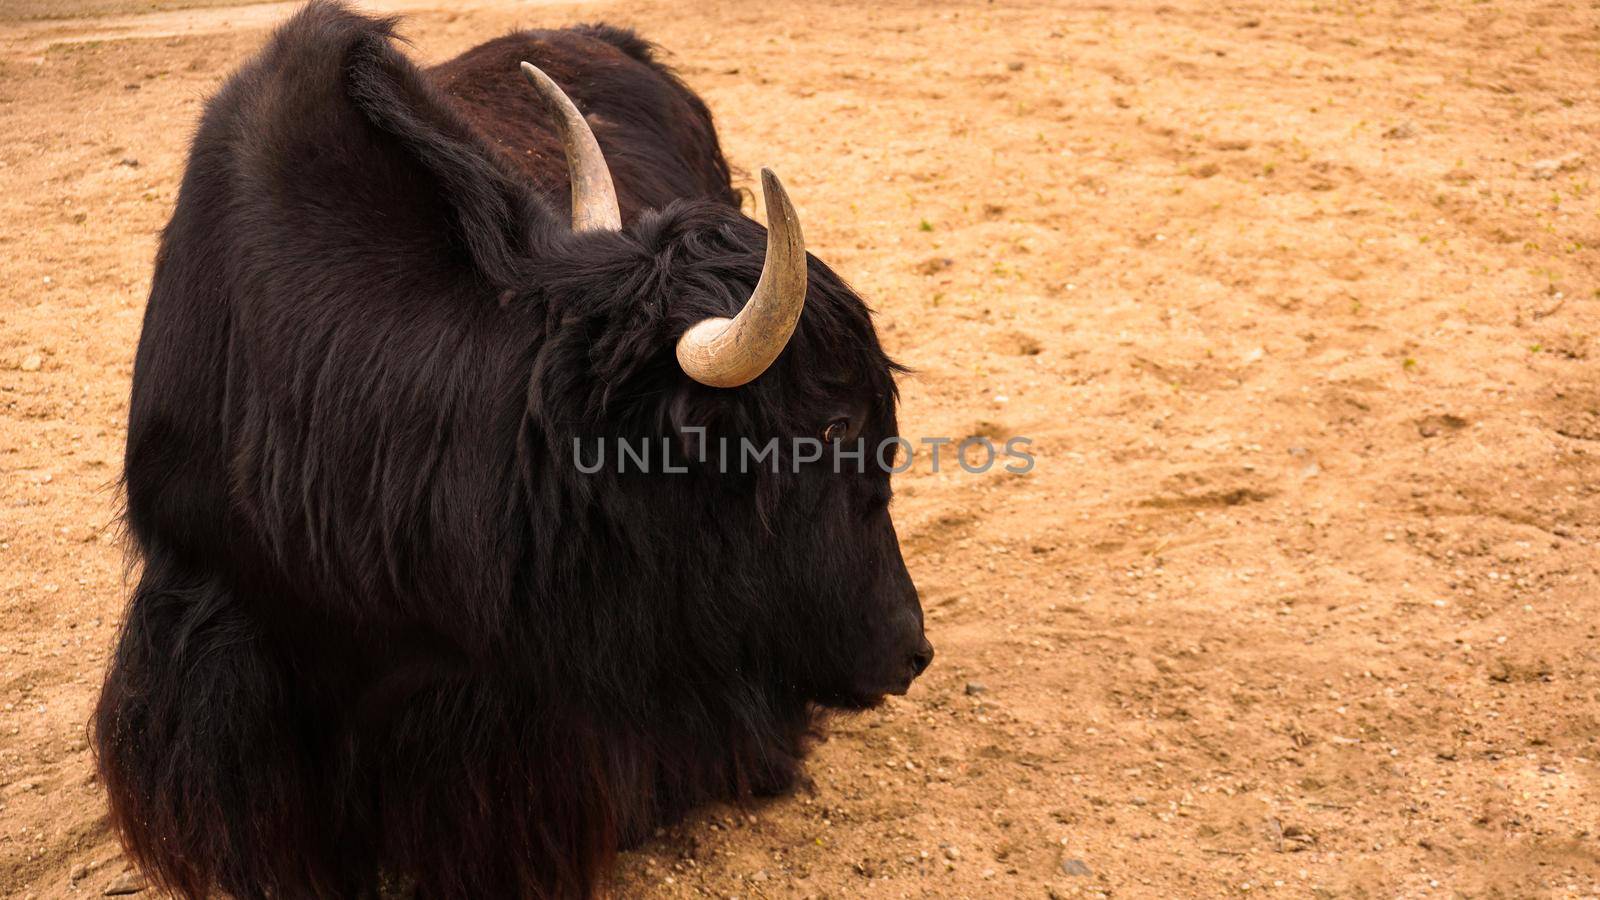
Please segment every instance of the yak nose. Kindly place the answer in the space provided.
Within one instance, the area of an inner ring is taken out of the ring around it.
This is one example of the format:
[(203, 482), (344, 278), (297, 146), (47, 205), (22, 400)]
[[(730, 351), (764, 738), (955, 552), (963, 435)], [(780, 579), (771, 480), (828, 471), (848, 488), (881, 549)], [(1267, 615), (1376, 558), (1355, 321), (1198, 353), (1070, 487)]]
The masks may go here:
[(931, 663), (934, 656), (934, 648), (924, 636), (920, 641), (920, 645), (911, 655), (909, 661), (912, 679), (923, 673)]

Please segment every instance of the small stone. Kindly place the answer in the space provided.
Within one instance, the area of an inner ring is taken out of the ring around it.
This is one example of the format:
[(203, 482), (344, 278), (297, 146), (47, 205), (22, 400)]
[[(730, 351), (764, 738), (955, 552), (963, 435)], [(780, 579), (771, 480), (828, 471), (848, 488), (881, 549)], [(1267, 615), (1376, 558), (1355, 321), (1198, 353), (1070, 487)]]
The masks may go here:
[(1087, 877), (1091, 875), (1091, 871), (1083, 860), (1075, 858), (1062, 859), (1061, 865), (1061, 869), (1065, 875), (1077, 877)]
[(1556, 158), (1535, 161), (1530, 167), (1532, 177), (1537, 180), (1547, 180), (1553, 178), (1558, 173), (1578, 168), (1583, 158), (1581, 153), (1573, 152)]
[(140, 165), (140, 161), (138, 159), (130, 157), (126, 157), (119, 160), (119, 165), (131, 168), (136, 168)]
[(1411, 122), (1403, 122), (1390, 128), (1383, 133), (1384, 138), (1394, 140), (1399, 140), (1408, 139), (1414, 137), (1416, 133), (1415, 128)]
[(130, 869), (124, 871), (109, 884), (103, 892), (103, 896), (122, 896), (136, 894), (145, 890), (148, 885), (144, 877), (137, 872)]
[(982, 682), (967, 682), (964, 689), (967, 696), (975, 696), (987, 692), (988, 688)]
[(954, 846), (949, 846), (944, 849), (944, 854), (947, 859), (954, 861), (960, 859), (960, 852), (958, 848)]
[(38, 354), (29, 354), (21, 362), (20, 367), (22, 371), (30, 372), (39, 371), (42, 367), (43, 362), (42, 357)]
[(1423, 437), (1433, 437), (1445, 432), (1458, 430), (1467, 426), (1469, 422), (1460, 416), (1448, 414), (1430, 415), (1417, 420), (1417, 431)]

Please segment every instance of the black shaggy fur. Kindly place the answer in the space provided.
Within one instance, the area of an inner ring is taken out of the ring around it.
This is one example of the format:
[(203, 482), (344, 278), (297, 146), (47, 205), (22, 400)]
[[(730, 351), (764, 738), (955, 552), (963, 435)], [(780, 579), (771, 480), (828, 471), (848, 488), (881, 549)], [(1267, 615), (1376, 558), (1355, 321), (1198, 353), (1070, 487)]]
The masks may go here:
[[(741, 214), (707, 108), (630, 33), (605, 26), (512, 34), (424, 72), (394, 48), (390, 24), (318, 1), (296, 16), (208, 104), (161, 248), (135, 367), (126, 462), (127, 519), (142, 570), (95, 716), (95, 738), (114, 823), (133, 857), (158, 884), (184, 897), (362, 897), (395, 880), (427, 898), (584, 897), (596, 890), (612, 854), (700, 803), (783, 792), (794, 781), (817, 704), (860, 708), (895, 688), (908, 632), (921, 642), (921, 614), (888, 517), (888, 472), (725, 475), (694, 464), (686, 475), (580, 474), (571, 462), (574, 437), (652, 437), (682, 453), (690, 425), (716, 436), (814, 436), (841, 414), (869, 442), (895, 434), (893, 376), (861, 300), (816, 259), (801, 325), (778, 364), (746, 388), (721, 392), (688, 382), (671, 357), (675, 338), (703, 316), (734, 314), (760, 274), (766, 232)], [(627, 227), (619, 234), (571, 233), (564, 158), (515, 61), (542, 65), (589, 116), (614, 172)]]

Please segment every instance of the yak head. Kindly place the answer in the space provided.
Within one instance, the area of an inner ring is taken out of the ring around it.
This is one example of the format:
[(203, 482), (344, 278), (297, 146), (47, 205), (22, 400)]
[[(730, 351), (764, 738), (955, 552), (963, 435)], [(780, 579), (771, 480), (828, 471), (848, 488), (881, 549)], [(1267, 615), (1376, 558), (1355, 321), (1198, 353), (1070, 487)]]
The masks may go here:
[(802, 701), (849, 708), (869, 706), (889, 693), (903, 693), (933, 658), (916, 589), (906, 569), (889, 511), (892, 470), (907, 451), (897, 434), (895, 366), (882, 351), (865, 304), (832, 270), (806, 253), (797, 212), (773, 172), (762, 170), (767, 230), (725, 203), (687, 199), (641, 215), (624, 230), (610, 172), (588, 124), (559, 86), (526, 62), (523, 70), (549, 108), (562, 136), (571, 172), (572, 237), (560, 260), (588, 259), (566, 308), (577, 321), (552, 332), (550, 379), (577, 353), (591, 366), (586, 429), (546, 422), (555, 466), (600, 467), (626, 487), (604, 492), (630, 531), (630, 577), (665, 581), (634, 586), (673, 599), (669, 644), (685, 657), (679, 665), (711, 683), (752, 682)]

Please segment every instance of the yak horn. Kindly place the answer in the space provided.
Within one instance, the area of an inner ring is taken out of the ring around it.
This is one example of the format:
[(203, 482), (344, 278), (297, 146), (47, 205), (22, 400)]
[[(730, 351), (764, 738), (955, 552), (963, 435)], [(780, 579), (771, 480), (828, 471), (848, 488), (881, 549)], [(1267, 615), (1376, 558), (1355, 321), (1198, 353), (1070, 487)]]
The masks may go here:
[(525, 61), (520, 63), (522, 71), (554, 116), (563, 144), (570, 172), (572, 215), (573, 231), (621, 230), (622, 225), (619, 205), (612, 179), (600, 147), (587, 122), (566, 93), (540, 69)]
[(798, 217), (783, 187), (771, 170), (762, 168), (761, 177), (768, 218), (767, 252), (760, 278), (750, 298), (735, 318), (707, 318), (688, 328), (676, 345), (676, 357), (684, 372), (699, 383), (718, 388), (738, 387), (758, 377), (772, 364), (785, 347), (796, 326), (805, 301), (807, 286), (807, 258)]

